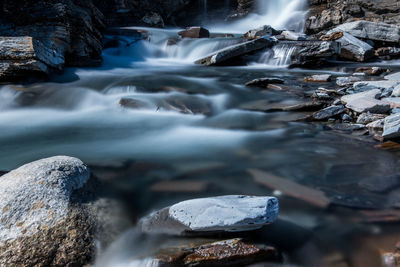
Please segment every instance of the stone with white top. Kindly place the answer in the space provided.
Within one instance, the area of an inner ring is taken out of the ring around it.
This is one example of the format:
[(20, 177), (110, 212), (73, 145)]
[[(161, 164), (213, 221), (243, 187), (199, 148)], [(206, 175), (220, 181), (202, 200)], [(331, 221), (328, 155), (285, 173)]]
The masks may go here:
[(195, 233), (224, 231), (229, 232), (248, 231), (258, 229), (266, 225), (274, 222), (277, 218), (279, 210), (278, 200), (273, 197), (261, 197), (237, 195), (224, 196), (195, 199), (184, 201), (158, 211), (151, 214), (141, 219), (139, 224), (142, 231), (148, 233), (168, 234), (181, 235), (187, 233)]
[(372, 89), (374, 90), (370, 90), (363, 92), (352, 94), (346, 95), (341, 97), (341, 102), (344, 104), (348, 104), (346, 103), (351, 102), (357, 100), (361, 98), (367, 98), (376, 99), (380, 97), (381, 93), (382, 92), (378, 89)]
[(358, 82), (354, 83), (353, 87), (354, 91), (358, 92), (362, 92), (374, 89), (378, 89), (382, 92), (386, 90), (392, 89), (393, 90), (396, 86), (400, 85), (400, 81), (390, 80), (391, 81), (385, 80), (381, 80), (383, 81), (366, 81)]
[(385, 121), (384, 122), (384, 131), (382, 135), (385, 139), (389, 139), (398, 138), (400, 137), (400, 114), (393, 114), (393, 115), (386, 117)]

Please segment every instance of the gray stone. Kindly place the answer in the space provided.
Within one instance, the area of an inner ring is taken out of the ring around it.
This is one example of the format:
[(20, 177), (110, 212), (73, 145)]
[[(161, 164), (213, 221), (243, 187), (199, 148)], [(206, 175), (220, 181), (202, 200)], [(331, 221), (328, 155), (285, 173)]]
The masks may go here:
[(400, 114), (394, 114), (387, 117), (386, 118), (384, 122), (384, 130), (383, 135), (382, 133), (383, 138), (388, 139), (396, 138), (400, 137)]
[(363, 39), (396, 43), (400, 42), (400, 27), (395, 25), (377, 22), (373, 22), (362, 20), (358, 20), (360, 21), (356, 21), (342, 24), (335, 28), (334, 31), (340, 31), (348, 33), (355, 37)]
[(244, 38), (251, 40), (266, 36), (271, 36), (276, 35), (280, 33), (281, 32), (277, 31), (270, 26), (268, 25), (264, 25), (264, 26), (254, 29), (251, 30), (244, 34)]
[(397, 73), (393, 73), (385, 76), (384, 79), (391, 81), (395, 81), (400, 82), (400, 72), (395, 72)]
[(207, 57), (200, 59), (195, 62), (197, 64), (201, 64), (206, 66), (210, 66), (223, 64), (230, 60), (232, 60), (250, 53), (264, 49), (272, 47), (276, 43), (276, 39), (268, 37), (261, 38), (231, 46), (221, 50)]
[(74, 191), (83, 189), (90, 177), (89, 168), (78, 159), (62, 156), (58, 156), (37, 161), (27, 164), (2, 176), (0, 180), (0, 266), (47, 266), (84, 265), (92, 259), (95, 249), (95, 239), (93, 235), (94, 223), (86, 210), (73, 199)]
[(381, 119), (376, 121), (375, 121), (368, 124), (366, 126), (369, 130), (374, 132), (375, 131), (383, 131), (385, 119)]
[(396, 86), (400, 84), (400, 81), (387, 81), (381, 80), (383, 81), (366, 81), (358, 82), (354, 83), (353, 88), (356, 92), (361, 92), (374, 89), (379, 89), (381, 92), (385, 90), (391, 89), (393, 90)]
[(359, 113), (364, 113), (368, 112), (380, 114), (384, 114), (389, 112), (391, 108), (389, 104), (383, 101), (371, 98), (363, 97), (350, 101), (346, 104), (346, 107), (350, 109)]
[(326, 74), (318, 74), (320, 75), (315, 75), (309, 76), (304, 78), (305, 81), (310, 82), (329, 82), (331, 79), (332, 75)]
[(282, 46), (286, 46), (293, 47), (293, 51), (291, 57), (292, 62), (290, 67), (295, 67), (310, 66), (314, 67), (319, 64), (325, 62), (329, 59), (335, 58), (340, 52), (340, 44), (336, 42), (328, 41), (316, 41), (281, 41), (278, 45)]
[(382, 92), (378, 89), (374, 89), (372, 90), (366, 91), (358, 93), (347, 95), (341, 97), (341, 101), (343, 104), (347, 104), (349, 102), (356, 101), (361, 98), (365, 98), (376, 99), (380, 97), (381, 93)]
[(357, 123), (362, 124), (368, 124), (375, 121), (380, 120), (385, 118), (386, 116), (382, 114), (375, 114), (367, 113), (363, 113), (358, 117), (357, 122)]
[(350, 76), (348, 77), (337, 77), (336, 84), (339, 86), (343, 86), (341, 87), (353, 85), (355, 83), (361, 81), (361, 79), (360, 77)]
[(139, 223), (141, 230), (148, 233), (183, 234), (193, 232), (204, 232), (225, 231), (229, 232), (246, 231), (258, 229), (275, 221), (278, 215), (279, 207), (277, 199), (273, 197), (256, 197), (248, 196), (233, 195), (226, 196), (187, 200), (153, 213), (146, 217), (141, 219)]
[(356, 38), (350, 34), (344, 32), (342, 37), (336, 40), (337, 43), (338, 41), (341, 45), (341, 50), (340, 57), (346, 59), (362, 62), (372, 58), (373, 56), (374, 58), (374, 53), (375, 51), (373, 47), (367, 43)]
[(331, 106), (321, 110), (313, 114), (313, 118), (316, 120), (325, 120), (343, 113), (346, 111), (344, 106), (340, 105), (341, 106)]
[(258, 87), (265, 88), (270, 84), (283, 84), (284, 82), (284, 80), (277, 78), (271, 78), (265, 77), (267, 78), (261, 78), (255, 79), (251, 81), (246, 83), (246, 86), (251, 87)]
[(386, 98), (382, 98), (381, 100), (389, 104), (392, 109), (397, 108), (399, 108), (400, 106), (400, 97), (388, 97)]
[(393, 97), (400, 97), (400, 85), (398, 85), (394, 87), (391, 95)]

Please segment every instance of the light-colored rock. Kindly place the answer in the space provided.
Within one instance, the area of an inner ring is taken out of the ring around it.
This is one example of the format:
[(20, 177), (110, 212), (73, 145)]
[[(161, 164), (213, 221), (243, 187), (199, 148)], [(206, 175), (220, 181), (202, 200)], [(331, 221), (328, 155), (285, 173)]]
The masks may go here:
[(332, 75), (326, 74), (318, 74), (320, 75), (315, 75), (309, 76), (304, 78), (304, 81), (311, 82), (329, 82), (331, 79)]
[(385, 118), (386, 116), (382, 114), (375, 114), (367, 113), (363, 113), (358, 117), (357, 122), (359, 124), (368, 124)]
[(140, 220), (140, 227), (143, 232), (153, 233), (182, 234), (186, 232), (202, 232), (225, 231), (230, 232), (254, 230), (262, 227), (275, 221), (278, 215), (279, 209), (279, 205), (277, 199), (273, 197), (259, 197), (231, 195), (232, 196), (226, 196), (187, 200), (153, 213), (146, 217)]
[(394, 89), (397, 85), (400, 85), (400, 81), (387, 81), (383, 80), (381, 81), (366, 81), (358, 82), (354, 83), (353, 88), (356, 92), (361, 92), (370, 90), (374, 89), (378, 89), (382, 92), (386, 90)]
[(392, 93), (392, 95), (390, 96), (395, 97), (400, 97), (400, 85), (398, 85), (394, 87)]
[(353, 22), (345, 23), (337, 27), (332, 31), (340, 31), (348, 33), (355, 37), (363, 39), (396, 43), (400, 42), (400, 27), (395, 25), (377, 22), (372, 22), (363, 20), (359, 20)]
[(308, 36), (305, 34), (295, 32), (286, 30), (284, 31), (281, 32), (283, 33), (279, 34), (284, 37), (285, 40), (296, 41), (304, 41), (308, 40)]
[(260, 27), (259, 28), (253, 29), (244, 34), (244, 38), (251, 40), (259, 38), (266, 36), (271, 36), (279, 34), (279, 31), (277, 31), (270, 26), (269, 25), (265, 25)]
[(360, 67), (355, 70), (355, 73), (364, 73), (371, 76), (376, 76), (380, 75), (385, 72), (389, 71), (390, 70), (379, 67)]
[(189, 27), (184, 30), (179, 32), (178, 34), (183, 38), (209, 38), (210, 36), (210, 32), (206, 29), (202, 27)]
[(385, 97), (387, 98), (382, 98), (381, 100), (389, 104), (392, 109), (396, 108), (400, 108), (400, 97)]
[(341, 101), (343, 104), (347, 104), (349, 102), (362, 98), (367, 98), (376, 99), (380, 97), (381, 93), (382, 92), (378, 89), (372, 89), (374, 90), (370, 90), (358, 93), (347, 95), (341, 97)]
[(380, 114), (384, 114), (389, 112), (391, 108), (389, 104), (383, 101), (371, 98), (362, 97), (357, 99), (350, 101), (347, 102), (346, 107), (350, 109), (359, 113), (365, 113), (367, 112)]
[(340, 57), (346, 59), (362, 62), (372, 58), (374, 55), (375, 50), (372, 46), (367, 43), (356, 38), (350, 34), (344, 32), (342, 37), (336, 40), (337, 43), (338, 41), (341, 45), (341, 50)]
[(395, 72), (397, 73), (393, 73), (385, 76), (384, 79), (391, 81), (395, 81), (400, 82), (400, 72)]
[(382, 119), (375, 121), (368, 124), (366, 126), (369, 130), (374, 132), (375, 131), (383, 131), (383, 130), (385, 119)]
[(400, 137), (400, 114), (395, 114), (387, 117), (384, 122), (384, 131), (382, 135), (384, 139), (391, 139)]
[(90, 176), (89, 168), (78, 159), (62, 156), (58, 156), (37, 161), (27, 164), (2, 176), (0, 182), (0, 266), (50, 266), (83, 265), (87, 263), (92, 259), (95, 248), (95, 240), (93, 234), (94, 224), (87, 211), (79, 204), (75, 194), (76, 189), (81, 191), (88, 181)]
[(361, 78), (359, 77), (354, 76), (351, 76), (347, 77), (337, 77), (336, 82), (337, 85), (340, 86), (345, 87), (343, 86), (348, 86), (352, 85), (357, 82), (361, 81)]
[(264, 37), (231, 46), (221, 50), (211, 55), (198, 60), (194, 63), (209, 66), (217, 65), (225, 63), (230, 60), (240, 57), (253, 52), (272, 47), (277, 41), (275, 38), (268, 37)]

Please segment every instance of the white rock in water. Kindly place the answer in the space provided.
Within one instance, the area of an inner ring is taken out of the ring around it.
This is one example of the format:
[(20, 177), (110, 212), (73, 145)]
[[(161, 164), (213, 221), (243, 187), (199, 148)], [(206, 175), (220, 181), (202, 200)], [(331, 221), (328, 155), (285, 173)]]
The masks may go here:
[(140, 221), (141, 230), (145, 232), (157, 233), (182, 234), (186, 232), (202, 232), (225, 231), (229, 232), (254, 230), (262, 227), (275, 221), (279, 212), (279, 207), (278, 200), (273, 197), (258, 197), (250, 196), (233, 195), (227, 196), (205, 198), (189, 200), (181, 202), (170, 207), (151, 214)]

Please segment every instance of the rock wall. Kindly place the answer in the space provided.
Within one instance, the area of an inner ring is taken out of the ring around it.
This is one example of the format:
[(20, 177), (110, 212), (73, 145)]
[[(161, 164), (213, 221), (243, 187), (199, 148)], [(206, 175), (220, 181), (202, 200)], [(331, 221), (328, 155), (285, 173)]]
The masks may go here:
[(362, 19), (377, 22), (383, 22), (393, 24), (400, 24), (400, 0), (378, 0), (380, 1), (372, 0), (310, 0), (310, 13), (306, 25), (306, 32), (310, 34), (317, 33), (321, 31), (330, 29), (333, 27), (346, 22)]

